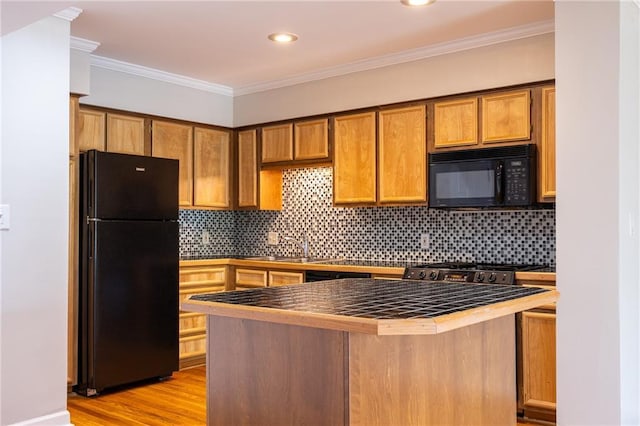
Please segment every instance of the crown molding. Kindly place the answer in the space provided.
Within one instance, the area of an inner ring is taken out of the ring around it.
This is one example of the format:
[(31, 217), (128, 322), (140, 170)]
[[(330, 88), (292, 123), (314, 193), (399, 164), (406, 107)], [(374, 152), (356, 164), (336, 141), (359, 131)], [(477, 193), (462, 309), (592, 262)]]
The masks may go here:
[(77, 18), (83, 11), (82, 9), (75, 7), (70, 7), (54, 14), (53, 16), (70, 21), (70, 22)]
[(285, 87), (352, 73), (370, 70), (447, 54), (491, 45), (554, 32), (555, 28), (554, 20), (548, 20), (488, 33), (477, 36), (469, 37), (409, 50), (379, 57), (355, 62), (314, 72), (283, 79), (269, 81), (241, 87), (234, 89), (234, 96), (243, 95)]
[(96, 48), (100, 46), (101, 43), (90, 40), (71, 36), (71, 40), (70, 47), (73, 49), (79, 50), (85, 52), (91, 53), (96, 50)]
[(233, 96), (235, 91), (230, 87), (208, 82), (162, 71), (155, 69), (129, 63), (95, 55), (91, 55), (90, 64), (92, 66), (139, 76), (147, 78), (205, 91), (228, 96)]

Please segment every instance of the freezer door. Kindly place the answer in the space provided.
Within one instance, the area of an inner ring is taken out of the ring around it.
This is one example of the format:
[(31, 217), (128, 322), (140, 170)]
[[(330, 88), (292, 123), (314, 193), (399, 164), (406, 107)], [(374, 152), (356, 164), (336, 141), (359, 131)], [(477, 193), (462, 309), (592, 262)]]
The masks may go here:
[(85, 153), (86, 159), (83, 163), (83, 182), (87, 189), (83, 194), (87, 198), (86, 215), (92, 218), (111, 219), (178, 220), (178, 160), (94, 151)]
[(90, 251), (92, 268), (88, 292), (88, 326), (87, 365), (88, 387), (99, 391), (105, 388), (150, 378), (167, 376), (178, 369), (178, 222), (145, 222), (105, 221), (94, 222), (93, 231), (94, 249)]

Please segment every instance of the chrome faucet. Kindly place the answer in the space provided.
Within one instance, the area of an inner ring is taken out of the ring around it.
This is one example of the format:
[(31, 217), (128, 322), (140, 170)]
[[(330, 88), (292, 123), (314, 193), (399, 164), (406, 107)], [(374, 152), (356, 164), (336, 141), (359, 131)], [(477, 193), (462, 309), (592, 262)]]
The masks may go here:
[(304, 258), (308, 258), (309, 256), (309, 242), (306, 233), (302, 233), (302, 241), (300, 241), (290, 236), (285, 236), (284, 239), (286, 241), (290, 241), (296, 244), (302, 249)]

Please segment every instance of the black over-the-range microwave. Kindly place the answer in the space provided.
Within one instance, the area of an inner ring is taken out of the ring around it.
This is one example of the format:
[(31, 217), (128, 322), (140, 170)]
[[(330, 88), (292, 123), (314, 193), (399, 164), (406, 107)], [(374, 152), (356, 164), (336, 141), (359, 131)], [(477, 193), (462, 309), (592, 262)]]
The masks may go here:
[(518, 207), (531, 206), (536, 203), (536, 150), (534, 144), (452, 151), (429, 154), (429, 207), (442, 208), (473, 207)]

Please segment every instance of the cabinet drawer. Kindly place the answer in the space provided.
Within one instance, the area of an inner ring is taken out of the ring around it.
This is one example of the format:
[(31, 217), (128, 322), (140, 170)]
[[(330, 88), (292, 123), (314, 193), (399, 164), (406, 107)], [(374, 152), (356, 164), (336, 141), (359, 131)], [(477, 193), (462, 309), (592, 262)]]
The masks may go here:
[(300, 272), (269, 271), (269, 286), (277, 286), (295, 284), (301, 284), (304, 280), (304, 273)]
[(192, 286), (185, 288), (181, 284), (179, 292), (179, 299), (180, 303), (187, 300), (189, 296), (196, 294), (221, 292), (225, 290), (224, 285), (214, 286)]
[(192, 336), (180, 337), (179, 342), (179, 355), (180, 359), (199, 356), (203, 356), (206, 352), (206, 335), (196, 335)]
[(246, 287), (267, 287), (267, 271), (262, 270), (242, 269), (236, 269), (235, 274), (235, 281), (236, 289), (240, 289)]
[(204, 334), (206, 331), (206, 317), (204, 314), (185, 312), (180, 314), (179, 319), (179, 332), (181, 337), (197, 334)]
[(224, 286), (226, 282), (226, 267), (222, 266), (223, 267), (182, 267), (179, 272), (180, 276), (180, 282), (181, 288), (184, 284), (211, 285), (220, 285)]

